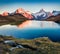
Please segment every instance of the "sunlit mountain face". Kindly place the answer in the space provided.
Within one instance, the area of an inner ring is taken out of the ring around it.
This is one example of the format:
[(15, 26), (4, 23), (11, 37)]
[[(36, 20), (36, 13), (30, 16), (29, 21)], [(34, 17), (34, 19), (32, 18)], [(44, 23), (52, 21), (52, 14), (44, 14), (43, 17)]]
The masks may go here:
[(30, 19), (34, 18), (33, 17), (29, 11), (25, 11), (24, 9), (20, 8), (16, 10), (16, 14), (21, 14), (27, 18)]
[(4, 12), (1, 14), (0, 15), (3, 16), (8, 16), (16, 14), (20, 14), (29, 19), (32, 19), (33, 17), (31, 13), (32, 12), (26, 11), (22, 8), (18, 8), (17, 10), (11, 13), (5, 12)]

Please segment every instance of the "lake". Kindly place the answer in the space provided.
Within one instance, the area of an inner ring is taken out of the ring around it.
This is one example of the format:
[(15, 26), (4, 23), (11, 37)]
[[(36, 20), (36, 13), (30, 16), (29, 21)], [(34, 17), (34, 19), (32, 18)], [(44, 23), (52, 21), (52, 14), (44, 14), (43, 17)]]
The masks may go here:
[(28, 20), (30, 21), (26, 21), (19, 25), (18, 26), (14, 25), (8, 25), (10, 24), (0, 26), (0, 35), (12, 36), (16, 38), (30, 39), (32, 39), (40, 37), (49, 37), (51, 40), (56, 41), (60, 41), (60, 24), (56, 23), (52, 21), (37, 21), (31, 20), (33, 21)]

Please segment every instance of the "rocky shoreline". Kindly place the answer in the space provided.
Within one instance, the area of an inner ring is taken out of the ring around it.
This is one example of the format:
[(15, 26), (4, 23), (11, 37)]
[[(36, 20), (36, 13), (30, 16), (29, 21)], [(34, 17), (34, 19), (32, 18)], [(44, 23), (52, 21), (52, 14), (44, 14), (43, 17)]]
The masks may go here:
[(4, 36), (0, 35), (0, 53), (3, 54), (54, 54), (52, 53), (57, 54), (59, 54), (60, 52), (60, 43), (56, 42), (52, 42), (48, 37), (43, 37), (29, 40), (23, 39), (18, 39), (11, 36)]

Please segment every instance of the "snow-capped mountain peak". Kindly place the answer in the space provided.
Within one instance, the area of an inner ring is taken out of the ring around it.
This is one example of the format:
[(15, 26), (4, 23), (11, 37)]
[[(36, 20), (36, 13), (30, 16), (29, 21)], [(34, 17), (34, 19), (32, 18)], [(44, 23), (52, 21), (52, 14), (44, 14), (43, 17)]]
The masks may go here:
[(24, 9), (20, 8), (16, 10), (16, 13), (18, 13), (22, 14), (26, 11)]
[(42, 8), (39, 12), (31, 14), (34, 16), (34, 19), (41, 20), (41, 19), (45, 19), (47, 16), (47, 14)]
[(44, 11), (46, 10), (42, 9), (38, 12), (46, 12)]

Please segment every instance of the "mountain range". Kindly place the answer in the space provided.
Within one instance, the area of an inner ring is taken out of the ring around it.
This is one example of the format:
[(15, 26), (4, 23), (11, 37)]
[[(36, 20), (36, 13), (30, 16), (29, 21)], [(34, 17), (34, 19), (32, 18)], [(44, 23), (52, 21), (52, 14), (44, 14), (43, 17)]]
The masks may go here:
[(60, 22), (60, 11), (58, 11), (46, 12), (46, 11), (42, 9), (38, 12), (34, 13), (28, 12), (30, 11), (25, 11), (24, 9), (20, 8), (17, 9), (17, 10), (12, 13), (6, 12), (5, 12), (2, 14), (0, 14), (0, 24), (8, 23), (21, 22), (28, 20), (33, 20), (46, 21), (51, 21)]
[(24, 9), (20, 8), (18, 8), (15, 12), (11, 13), (6, 12), (2, 12), (4, 13), (0, 15), (4, 16), (8, 16), (16, 14), (20, 14), (29, 19), (33, 18), (33, 17), (29, 11), (25, 11)]
[(37, 20), (44, 20), (50, 18), (52, 16), (56, 16), (60, 15), (60, 11), (58, 11), (46, 12), (45, 10), (41, 9), (40, 11), (32, 14), (34, 18), (32, 19)]

